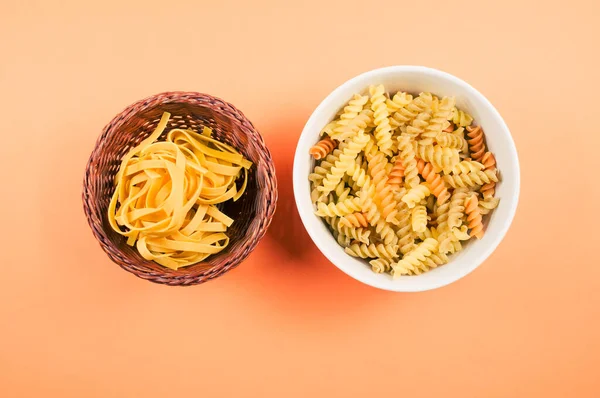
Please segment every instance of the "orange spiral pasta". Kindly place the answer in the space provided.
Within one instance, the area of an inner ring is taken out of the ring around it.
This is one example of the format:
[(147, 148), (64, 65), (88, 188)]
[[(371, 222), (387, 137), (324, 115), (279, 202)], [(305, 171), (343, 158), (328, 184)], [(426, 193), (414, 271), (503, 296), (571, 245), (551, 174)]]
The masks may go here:
[(467, 216), (467, 224), (470, 231), (469, 236), (473, 237), (473, 236), (479, 239), (483, 238), (483, 229), (482, 218), (478, 203), (477, 195), (474, 193), (465, 200), (465, 213)]
[(328, 137), (321, 140), (316, 144), (310, 148), (309, 152), (315, 160), (320, 160), (326, 156), (335, 149), (337, 145), (335, 141)]
[[(490, 152), (486, 152), (483, 156), (481, 162), (484, 166), (484, 170), (496, 170), (496, 163), (494, 155)], [(494, 196), (496, 183), (495, 181), (491, 181), (485, 184), (481, 188), (481, 192), (484, 199), (490, 199)]]
[(399, 188), (403, 180), (405, 168), (400, 157), (398, 155), (388, 176), (388, 185), (389, 185), (396, 189)]
[(484, 135), (482, 128), (480, 126), (472, 127), (471, 126), (467, 127), (467, 136), (471, 139), (467, 140), (471, 154), (473, 160), (480, 162), (485, 152), (485, 148)]
[(347, 227), (368, 227), (369, 224), (367, 219), (364, 214), (360, 212), (349, 214), (341, 218), (340, 217), (339, 225)]
[(431, 163), (423, 161), (421, 158), (417, 162), (417, 168), (419, 172), (423, 177), (426, 181), (429, 186), (430, 191), (437, 197), (438, 204), (442, 204), (450, 198), (450, 194), (447, 188), (445, 183), (439, 174), (434, 172)]

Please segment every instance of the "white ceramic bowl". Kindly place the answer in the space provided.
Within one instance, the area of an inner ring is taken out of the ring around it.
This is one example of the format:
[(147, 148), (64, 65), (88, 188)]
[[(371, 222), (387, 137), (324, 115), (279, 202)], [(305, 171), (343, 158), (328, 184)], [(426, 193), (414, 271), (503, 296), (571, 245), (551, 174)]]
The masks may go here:
[[(348, 275), (370, 286), (392, 291), (411, 292), (438, 288), (460, 279), (475, 269), (493, 252), (505, 235), (514, 217), (519, 197), (520, 176), (517, 152), (508, 127), (494, 106), (479, 92), (461, 79), (441, 71), (421, 66), (393, 66), (370, 71), (357, 76), (342, 84), (323, 100), (310, 117), (303, 130), (296, 149), (293, 171), (293, 182), (295, 198), (299, 213), (307, 231), (318, 248), (331, 262)], [(409, 276), (392, 279), (391, 275), (374, 273), (366, 261), (349, 256), (338, 244), (323, 221), (313, 213), (315, 209), (310, 198), (310, 186), (308, 176), (314, 166), (314, 161), (309, 154), (309, 148), (319, 140), (319, 132), (327, 124), (355, 93), (365, 93), (371, 84), (384, 84), (389, 93), (401, 90), (416, 94), (423, 92), (430, 92), (439, 96), (455, 96), (457, 107), (472, 115), (476, 123), (483, 127), (488, 147), (495, 155), (501, 179), (496, 188), (496, 197), (500, 198), (499, 206), (493, 212), (488, 221), (484, 237), (478, 241), (474, 239), (465, 244), (463, 250), (451, 256), (448, 264), (417, 276)]]

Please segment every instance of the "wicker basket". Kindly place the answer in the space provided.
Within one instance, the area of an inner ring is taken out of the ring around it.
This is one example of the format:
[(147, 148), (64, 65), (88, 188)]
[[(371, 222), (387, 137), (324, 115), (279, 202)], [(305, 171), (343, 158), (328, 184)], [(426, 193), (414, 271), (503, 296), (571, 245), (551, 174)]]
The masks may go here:
[[(152, 96), (131, 105), (113, 119), (104, 129), (96, 144), (86, 167), (83, 191), (83, 207), (92, 231), (103, 249), (114, 262), (139, 277), (153, 282), (171, 285), (189, 285), (202, 283), (219, 276), (240, 264), (256, 246), (265, 233), (272, 219), (275, 210), (278, 193), (273, 162), (269, 151), (260, 135), (249, 120), (234, 106), (220, 99), (204, 94), (189, 92), (168, 92)], [(165, 133), (172, 128), (191, 128), (197, 130), (204, 126), (212, 128), (216, 138), (236, 148), (254, 163), (249, 174), (247, 190), (237, 202), (229, 201), (224, 204), (224, 212), (236, 220), (227, 233), (230, 238), (230, 245), (218, 254), (208, 257), (206, 261), (177, 270), (172, 270), (142, 258), (134, 247), (127, 246), (125, 238), (112, 230), (107, 219), (107, 210), (114, 187), (113, 181), (120, 164), (120, 160), (126, 152), (152, 133), (161, 117), (163, 111), (169, 111), (172, 116)]]

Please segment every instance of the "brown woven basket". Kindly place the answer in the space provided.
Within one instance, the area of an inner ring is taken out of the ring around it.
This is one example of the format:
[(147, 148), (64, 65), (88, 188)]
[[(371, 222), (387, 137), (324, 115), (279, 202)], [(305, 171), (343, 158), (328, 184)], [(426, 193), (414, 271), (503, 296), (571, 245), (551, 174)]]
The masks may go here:
[[(171, 285), (189, 285), (202, 283), (219, 276), (240, 264), (257, 245), (266, 232), (274, 214), (278, 195), (273, 161), (263, 139), (248, 119), (231, 104), (206, 94), (190, 92), (166, 92), (138, 101), (116, 116), (104, 129), (96, 144), (86, 167), (83, 190), (83, 207), (92, 231), (103, 249), (113, 261), (123, 268), (139, 277), (153, 282)], [(218, 254), (208, 257), (206, 261), (177, 270), (172, 270), (142, 258), (134, 247), (127, 246), (125, 238), (112, 230), (107, 219), (107, 210), (114, 187), (113, 182), (122, 158), (127, 151), (138, 144), (154, 130), (164, 111), (170, 112), (172, 116), (165, 133), (172, 128), (189, 128), (197, 130), (205, 126), (212, 128), (215, 138), (236, 148), (254, 164), (250, 171), (246, 193), (236, 202), (229, 201), (224, 204), (224, 212), (236, 220), (227, 233), (230, 238), (230, 245)]]

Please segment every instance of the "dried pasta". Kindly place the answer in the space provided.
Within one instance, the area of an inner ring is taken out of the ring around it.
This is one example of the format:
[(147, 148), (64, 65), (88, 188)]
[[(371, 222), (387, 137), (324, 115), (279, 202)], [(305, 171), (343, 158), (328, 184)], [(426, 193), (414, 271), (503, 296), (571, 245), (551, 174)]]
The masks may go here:
[(500, 200), (495, 197), (498, 172), (495, 158), (486, 145), (483, 129), (469, 114), (457, 107), (453, 97), (438, 97), (430, 93), (386, 93), (384, 85), (377, 85), (355, 95), (320, 132), (324, 137), (310, 149), (316, 163), (309, 177), (316, 215), (323, 218), (337, 241), (350, 256), (366, 259), (373, 272), (405, 277), (421, 274), (451, 261), (450, 255), (460, 250), (472, 237), (481, 238), (484, 233), (484, 218), (498, 206)]
[[(113, 230), (127, 238), (127, 244), (136, 247), (142, 257), (174, 270), (197, 263), (227, 247), (230, 239), (225, 233), (234, 221), (220, 210), (217, 205), (229, 200), (238, 200), (245, 191), (248, 171), (252, 164), (233, 148), (212, 138), (212, 131), (205, 127), (202, 133), (177, 128), (169, 131), (164, 141), (159, 141), (170, 119), (170, 114), (165, 111), (153, 133), (124, 156), (115, 179), (115, 190), (108, 208), (108, 220)], [(243, 182), (239, 189), (237, 182), (243, 174)]]

